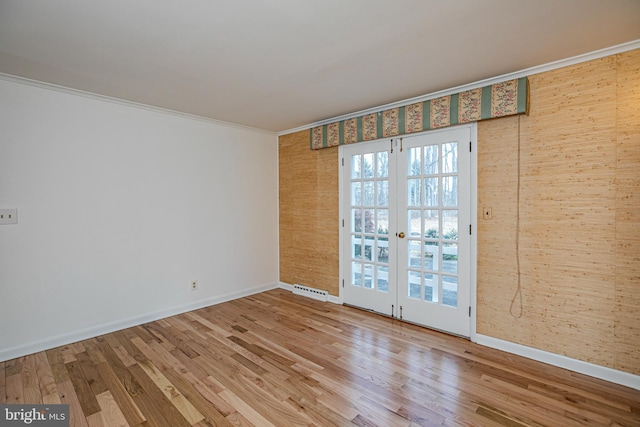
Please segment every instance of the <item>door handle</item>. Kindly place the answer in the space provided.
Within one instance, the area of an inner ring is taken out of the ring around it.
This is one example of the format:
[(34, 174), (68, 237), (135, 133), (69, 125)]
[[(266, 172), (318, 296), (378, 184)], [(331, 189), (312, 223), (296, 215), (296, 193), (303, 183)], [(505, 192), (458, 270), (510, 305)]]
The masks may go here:
[(405, 237), (405, 233), (404, 232), (400, 232), (398, 235), (399, 238), (403, 238)]

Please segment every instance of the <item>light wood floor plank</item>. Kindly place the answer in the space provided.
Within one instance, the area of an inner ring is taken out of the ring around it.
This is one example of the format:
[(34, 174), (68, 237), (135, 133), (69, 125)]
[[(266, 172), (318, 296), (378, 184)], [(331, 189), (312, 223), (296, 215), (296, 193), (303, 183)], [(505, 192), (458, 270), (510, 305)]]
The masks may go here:
[(18, 373), (6, 377), (6, 404), (19, 404), (24, 403), (24, 391), (22, 383), (22, 376)]
[(58, 384), (69, 380), (69, 376), (66, 367), (65, 367), (61, 350), (63, 348), (60, 347), (52, 349), (46, 351), (47, 359), (53, 375), (54, 381)]
[[(85, 415), (73, 384), (71, 380), (67, 380), (56, 385), (60, 394), (61, 403), (69, 405), (69, 409), (70, 427), (89, 427), (85, 417), (92, 415), (90, 414)], [(80, 390), (81, 392), (84, 388)]]
[(42, 403), (42, 395), (40, 389), (39, 380), (37, 375), (36, 362), (36, 358), (33, 354), (25, 357), (25, 360), (21, 371), (23, 391), (23, 398), (25, 402), (32, 402), (40, 404)]
[(71, 346), (72, 345), (66, 345), (68, 346), (64, 346), (60, 349), (62, 356), (62, 360), (64, 364), (65, 364), (76, 361), (75, 352)]
[(96, 413), (86, 417), (86, 419), (88, 427), (109, 427), (109, 425), (106, 420), (103, 416), (102, 412), (98, 412)]
[(182, 415), (191, 425), (195, 424), (204, 419), (204, 417), (164, 375), (150, 362), (139, 363), (139, 365), (174, 406), (175, 406)]
[(6, 385), (5, 366), (5, 362), (0, 362), (0, 404), (5, 404), (6, 402)]
[(595, 425), (640, 426), (640, 391), (635, 390), (474, 344), (464, 340), (352, 308), (311, 300), (283, 290), (273, 290), (0, 363), (0, 403), (69, 403), (72, 426), (165, 426), (169, 427), (252, 426), (416, 426), (515, 427), (556, 426), (565, 427)]
[(82, 371), (79, 361), (76, 359), (65, 364), (74, 390), (80, 404), (85, 417), (91, 415), (100, 411), (100, 408), (96, 399), (95, 400), (95, 395), (86, 377)]
[(36, 370), (36, 374), (40, 390), (42, 397), (43, 403), (55, 403), (57, 399), (59, 402), (59, 397), (55, 380), (54, 381), (53, 373), (45, 352), (39, 352), (34, 355), (34, 358)]
[[(124, 384), (120, 380), (111, 368), (109, 364), (105, 361), (98, 364), (97, 368), (106, 384), (111, 395), (130, 426), (136, 426), (145, 422), (146, 418), (137, 406), (132, 398), (132, 394), (135, 391), (128, 391)], [(98, 402), (104, 412), (97, 395)]]
[[(241, 414), (239, 412), (235, 411), (233, 413), (229, 414), (226, 418), (231, 425), (238, 427), (254, 427), (254, 424), (252, 423)], [(204, 427), (206, 426), (202, 426), (200, 427)]]
[[(171, 382), (182, 392), (185, 397), (204, 418), (203, 422), (210, 426), (230, 426), (229, 420), (225, 417), (236, 411), (229, 405), (216, 393), (209, 389), (202, 383), (194, 377), (183, 376), (171, 369), (168, 369), (163, 372)], [(189, 380), (196, 380), (195, 384)]]
[(252, 405), (242, 400), (232, 392), (226, 389), (219, 393), (222, 398), (230, 405), (237, 409), (237, 412), (243, 415), (248, 421), (257, 426), (271, 427), (275, 427), (276, 425), (272, 423), (252, 407)]
[(130, 427), (130, 426), (116, 401), (109, 390), (95, 396), (101, 409), (101, 414), (106, 423), (107, 426), (112, 427)]

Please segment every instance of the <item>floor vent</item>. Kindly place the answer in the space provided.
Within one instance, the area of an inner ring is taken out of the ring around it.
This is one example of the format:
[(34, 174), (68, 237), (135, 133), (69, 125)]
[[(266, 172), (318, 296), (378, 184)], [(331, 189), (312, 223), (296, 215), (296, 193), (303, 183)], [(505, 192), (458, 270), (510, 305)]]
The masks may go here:
[(326, 291), (312, 288), (298, 284), (293, 285), (293, 294), (300, 295), (325, 302), (329, 301), (328, 300), (328, 292)]

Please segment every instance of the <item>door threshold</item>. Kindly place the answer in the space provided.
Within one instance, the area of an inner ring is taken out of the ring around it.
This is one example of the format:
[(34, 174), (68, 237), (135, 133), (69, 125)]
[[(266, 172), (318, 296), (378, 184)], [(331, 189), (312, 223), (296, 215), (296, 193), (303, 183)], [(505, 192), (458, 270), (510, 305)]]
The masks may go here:
[(385, 313), (375, 311), (375, 310), (362, 307), (343, 302), (343, 306), (356, 309), (398, 321), (405, 323), (423, 328), (432, 331), (442, 333), (447, 335), (456, 337), (464, 339), (470, 342), (470, 337), (435, 328), (431, 327), (418, 323), (406, 320), (401, 318), (395, 317)]

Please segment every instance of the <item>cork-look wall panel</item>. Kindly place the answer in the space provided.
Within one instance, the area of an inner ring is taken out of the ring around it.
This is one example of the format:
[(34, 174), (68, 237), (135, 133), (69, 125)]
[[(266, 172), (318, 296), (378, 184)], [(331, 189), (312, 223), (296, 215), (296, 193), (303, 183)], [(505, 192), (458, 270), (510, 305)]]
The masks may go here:
[[(518, 145), (519, 117), (510, 117), (486, 122), (478, 125), (478, 211), (477, 303), (477, 322), (479, 333), (523, 344), (531, 342), (533, 330), (520, 303), (522, 295), (518, 291), (518, 269), (516, 232), (517, 228)], [(492, 208), (492, 220), (481, 220), (483, 208)]]
[(279, 207), (280, 229), (279, 233), (280, 251), (280, 281), (290, 284), (299, 284), (325, 290), (337, 297), (339, 293), (339, 237), (338, 218), (339, 214), (338, 167), (338, 147), (314, 151), (309, 149), (309, 131), (303, 131), (279, 137)]
[(615, 249), (616, 285), (614, 318), (615, 324), (615, 366), (619, 369), (640, 374), (640, 50), (617, 55), (617, 158), (616, 181), (616, 244)]
[[(640, 375), (639, 278), (640, 242), (638, 204), (640, 165), (638, 119), (638, 83), (640, 50), (530, 76), (530, 115), (479, 123), (478, 174), (478, 207), (492, 206), (493, 219), (478, 219), (478, 333)], [(519, 256), (522, 305), (518, 293), (517, 252)], [(520, 144), (520, 191), (518, 196), (518, 139)], [(520, 216), (517, 222), (518, 197)]]
[[(478, 213), (486, 206), (492, 208), (492, 220), (478, 218), (477, 313), (477, 333), (635, 374), (640, 371), (640, 49), (530, 76), (530, 115), (490, 120), (478, 123)], [(280, 269), (282, 282), (300, 283), (326, 290), (338, 296), (338, 181), (337, 148), (309, 151), (309, 133), (304, 131), (280, 137)], [(519, 261), (521, 294), (517, 294)]]

